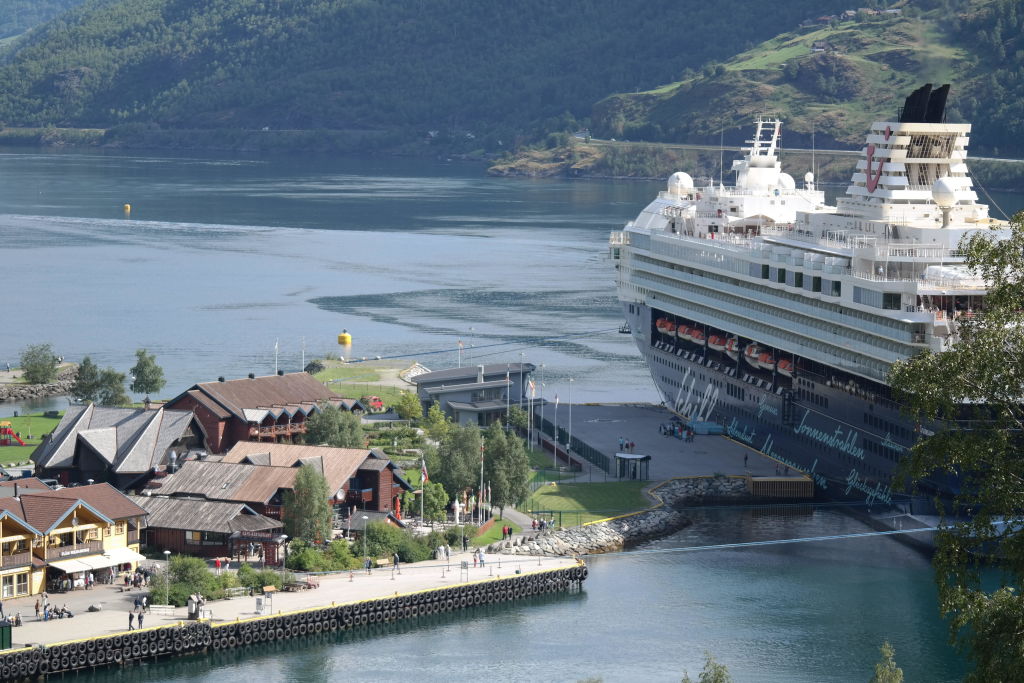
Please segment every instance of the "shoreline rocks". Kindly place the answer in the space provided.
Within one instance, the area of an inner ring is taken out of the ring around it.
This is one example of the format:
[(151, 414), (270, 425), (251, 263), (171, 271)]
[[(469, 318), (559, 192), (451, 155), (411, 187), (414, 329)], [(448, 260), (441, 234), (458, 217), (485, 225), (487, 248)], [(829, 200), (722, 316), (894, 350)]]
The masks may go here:
[(63, 395), (69, 394), (77, 376), (77, 365), (60, 369), (57, 381), (45, 384), (0, 384), (0, 403), (10, 400), (21, 400)]
[(667, 535), (690, 525), (692, 521), (676, 508), (705, 502), (734, 502), (749, 498), (744, 479), (725, 477), (673, 479), (657, 487), (652, 493), (663, 501), (662, 505), (634, 514), (588, 525), (565, 529), (549, 530), (510, 541), (501, 541), (488, 546), (487, 553), (546, 555), (561, 556), (614, 552), (643, 541)]

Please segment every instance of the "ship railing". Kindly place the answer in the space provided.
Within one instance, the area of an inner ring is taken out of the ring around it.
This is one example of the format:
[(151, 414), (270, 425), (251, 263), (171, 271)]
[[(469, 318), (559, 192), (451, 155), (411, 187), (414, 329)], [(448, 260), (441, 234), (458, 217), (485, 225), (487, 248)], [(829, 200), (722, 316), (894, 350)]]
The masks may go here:
[(912, 278), (890, 276), (863, 271), (851, 271), (852, 276), (858, 279), (876, 282), (909, 282), (918, 283), (927, 287), (951, 290), (961, 290), (966, 289), (971, 290), (986, 289), (987, 285), (984, 280), (979, 278), (963, 279), (944, 279), (924, 277)]
[(628, 245), (630, 242), (628, 233), (624, 231), (612, 231), (609, 238), (609, 245), (616, 246)]
[(856, 250), (865, 249), (869, 253), (857, 255), (872, 256), (877, 260), (883, 260), (905, 258), (937, 260), (956, 259), (962, 259), (964, 255), (962, 251), (913, 243), (879, 243), (860, 238), (852, 244)]

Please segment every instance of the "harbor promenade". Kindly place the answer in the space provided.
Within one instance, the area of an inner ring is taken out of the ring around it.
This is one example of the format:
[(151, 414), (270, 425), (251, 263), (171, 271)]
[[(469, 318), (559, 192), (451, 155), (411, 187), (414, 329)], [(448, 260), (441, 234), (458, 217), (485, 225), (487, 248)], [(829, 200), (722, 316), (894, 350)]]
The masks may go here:
[[(452, 553), (450, 562), (430, 561), (400, 566), (397, 571), (387, 568), (375, 568), (368, 574), (364, 570), (314, 577), (320, 587), (301, 591), (275, 593), (270, 599), (273, 614), (335, 605), (491, 580), (535, 572), (576, 566), (576, 559), (561, 557), (518, 556), (513, 558), (487, 554), (485, 566), (474, 567), (470, 552)], [(12, 628), (12, 647), (19, 647), (51, 644), (124, 632), (128, 629), (128, 615), (136, 598), (149, 591), (145, 588), (123, 592), (115, 585), (98, 585), (91, 589), (49, 595), (51, 604), (58, 607), (66, 605), (74, 614), (74, 618), (36, 620), (34, 610), (35, 597), (4, 600), (4, 609), (8, 617), (21, 612), (23, 626)], [(208, 602), (204, 608), (212, 612), (212, 625), (257, 616), (257, 596), (244, 596)], [(145, 616), (144, 628), (162, 627), (186, 620), (186, 607), (181, 607), (162, 615), (157, 608)], [(102, 605), (102, 611), (88, 612), (88, 606), (95, 604)], [(466, 561), (469, 568), (461, 569), (461, 562)]]

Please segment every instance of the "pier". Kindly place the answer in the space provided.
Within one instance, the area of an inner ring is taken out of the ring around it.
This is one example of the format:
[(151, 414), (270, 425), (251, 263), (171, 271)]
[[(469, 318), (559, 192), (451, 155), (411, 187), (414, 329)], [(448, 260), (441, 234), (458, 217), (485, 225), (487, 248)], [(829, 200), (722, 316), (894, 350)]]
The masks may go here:
[[(204, 619), (188, 621), (185, 608), (163, 609), (155, 605), (145, 619), (145, 628), (127, 631), (127, 617), (135, 598), (148, 590), (124, 591), (112, 585), (52, 596), (51, 604), (68, 606), (75, 617), (43, 621), (35, 620), (32, 598), (6, 601), (7, 614), (22, 613), (23, 626), (12, 629), (13, 648), (0, 655), (0, 681), (113, 665), (121, 665), (150, 658), (233, 648), (260, 642), (356, 628), (370, 624), (393, 622), (480, 605), (512, 601), (535, 595), (579, 589), (588, 574), (584, 562), (572, 558), (520, 556), (513, 558), (491, 555), (483, 566), (474, 566), (468, 553), (454, 555), (451, 562), (431, 561), (370, 571), (358, 570), (315, 577), (317, 588), (259, 596), (244, 596), (207, 603)], [(89, 604), (102, 604), (102, 611), (87, 612)]]

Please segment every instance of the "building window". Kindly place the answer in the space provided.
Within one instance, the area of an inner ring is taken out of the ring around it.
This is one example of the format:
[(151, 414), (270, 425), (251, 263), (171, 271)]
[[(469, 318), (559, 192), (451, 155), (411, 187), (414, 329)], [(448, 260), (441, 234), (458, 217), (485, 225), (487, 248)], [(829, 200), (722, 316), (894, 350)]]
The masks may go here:
[(24, 572), (16, 575), (12, 574), (4, 575), (2, 583), (2, 596), (4, 599), (28, 594), (28, 572)]
[(215, 532), (203, 531), (185, 531), (185, 538), (186, 544), (195, 545), (223, 545), (227, 543), (228, 539), (228, 534)]
[(123, 535), (125, 532), (125, 522), (121, 521), (117, 521), (115, 527), (115, 534), (119, 535)]

